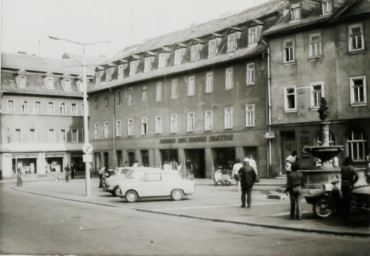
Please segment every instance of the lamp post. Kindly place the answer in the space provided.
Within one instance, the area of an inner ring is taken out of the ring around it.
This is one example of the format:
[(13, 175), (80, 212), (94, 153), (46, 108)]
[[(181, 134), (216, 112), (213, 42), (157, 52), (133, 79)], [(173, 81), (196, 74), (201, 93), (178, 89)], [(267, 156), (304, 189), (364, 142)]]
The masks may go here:
[(65, 41), (82, 46), (83, 54), (83, 94), (84, 114), (83, 112), (84, 120), (84, 145), (83, 150), (86, 155), (84, 160), (85, 162), (86, 196), (89, 197), (91, 196), (91, 191), (90, 168), (90, 163), (92, 160), (91, 154), (92, 150), (92, 146), (89, 142), (88, 117), (87, 91), (87, 83), (86, 60), (86, 55), (85, 50), (86, 46), (91, 45), (111, 42), (109, 41), (105, 41), (89, 43), (83, 43), (63, 38), (49, 36), (50, 39), (57, 40)]

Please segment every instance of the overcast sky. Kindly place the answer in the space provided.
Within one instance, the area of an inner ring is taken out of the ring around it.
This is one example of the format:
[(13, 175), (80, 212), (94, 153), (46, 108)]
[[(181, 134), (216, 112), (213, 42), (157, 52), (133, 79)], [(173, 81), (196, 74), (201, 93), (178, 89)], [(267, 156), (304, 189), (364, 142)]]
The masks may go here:
[(201, 23), (235, 13), (262, 3), (267, 0), (1, 0), (1, 28), (2, 52), (9, 52), (14, 53), (21, 51), (46, 57), (60, 58), (64, 52), (82, 53), (82, 48), (66, 42), (50, 40), (48, 35), (69, 39), (74, 41), (85, 42), (113, 41), (109, 43), (93, 45), (87, 48), (87, 54), (93, 56), (104, 55), (111, 56), (125, 47), (174, 31), (188, 27), (195, 23)]

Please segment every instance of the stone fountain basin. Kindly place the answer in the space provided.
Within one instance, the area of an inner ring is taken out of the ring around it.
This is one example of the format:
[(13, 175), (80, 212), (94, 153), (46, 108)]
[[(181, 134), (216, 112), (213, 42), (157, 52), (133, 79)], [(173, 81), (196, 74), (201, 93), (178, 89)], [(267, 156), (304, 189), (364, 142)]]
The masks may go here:
[(323, 161), (327, 161), (338, 155), (343, 149), (344, 151), (344, 146), (340, 145), (335, 145), (331, 146), (306, 146), (304, 147), (304, 151), (309, 152), (315, 157), (319, 158)]

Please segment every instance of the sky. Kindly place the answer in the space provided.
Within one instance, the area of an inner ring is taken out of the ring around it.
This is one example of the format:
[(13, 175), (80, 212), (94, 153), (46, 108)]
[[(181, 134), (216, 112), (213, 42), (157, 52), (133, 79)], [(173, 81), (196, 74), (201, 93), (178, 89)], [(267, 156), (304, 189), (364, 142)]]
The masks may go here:
[(145, 40), (189, 27), (193, 24), (198, 24), (233, 14), (267, 1), (268, 0), (1, 0), (1, 51), (11, 53), (22, 51), (44, 57), (59, 58), (66, 52), (82, 54), (82, 47), (65, 41), (50, 40), (49, 36), (63, 38), (82, 43), (96, 43), (86, 47), (86, 54), (92, 56), (104, 55), (109, 57), (128, 46), (144, 42)]

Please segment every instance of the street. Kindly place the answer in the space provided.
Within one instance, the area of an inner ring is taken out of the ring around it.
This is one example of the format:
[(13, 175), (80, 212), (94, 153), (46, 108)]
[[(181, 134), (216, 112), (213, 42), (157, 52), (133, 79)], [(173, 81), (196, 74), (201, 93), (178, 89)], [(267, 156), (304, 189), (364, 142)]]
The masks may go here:
[[(173, 216), (134, 210), (139, 209), (156, 210), (155, 207), (162, 209), (172, 210), (181, 209), (201, 211), (205, 209), (213, 209), (217, 212), (221, 208), (215, 200), (206, 204), (200, 200), (191, 199), (178, 202), (168, 200), (139, 202), (138, 204), (126, 204), (119, 198), (114, 198), (107, 194), (102, 194), (101, 200), (110, 201), (113, 207), (106, 205), (89, 204), (31, 194), (10, 189), (8, 184), (1, 184), (0, 203), (0, 254), (86, 254), (107, 255), (111, 254), (128, 255), (335, 255), (368, 255), (370, 247), (367, 238), (327, 235), (270, 229), (239, 224)], [(258, 207), (276, 207), (283, 202), (274, 201), (252, 207), (251, 211), (257, 212)], [(246, 212), (240, 216), (246, 216), (248, 210), (234, 207), (237, 216), (242, 209)], [(26, 183), (24, 187), (31, 186), (36, 187), (36, 183)], [(67, 183), (58, 183), (57, 186), (67, 186)], [(49, 181), (50, 186), (57, 184)], [(226, 189), (224, 186), (216, 189)], [(210, 188), (203, 186), (203, 190)]]

